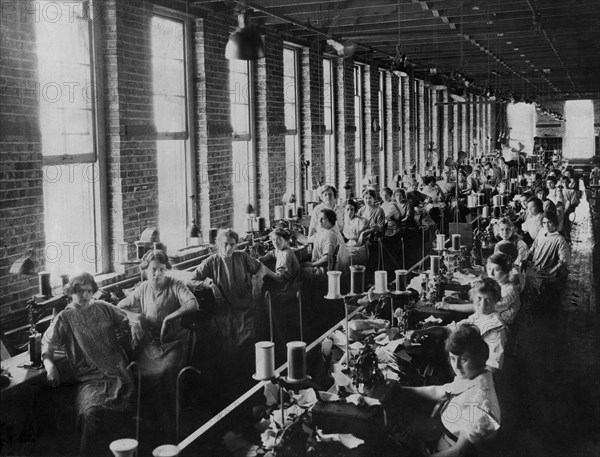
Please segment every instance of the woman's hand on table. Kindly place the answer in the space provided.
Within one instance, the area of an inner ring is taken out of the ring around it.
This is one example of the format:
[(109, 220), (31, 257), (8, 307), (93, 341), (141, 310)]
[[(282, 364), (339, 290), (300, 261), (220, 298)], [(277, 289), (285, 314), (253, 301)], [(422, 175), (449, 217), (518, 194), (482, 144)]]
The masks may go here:
[(439, 302), (438, 302), (434, 305), (436, 309), (443, 310), (448, 310), (450, 309), (449, 304), (443, 301)]

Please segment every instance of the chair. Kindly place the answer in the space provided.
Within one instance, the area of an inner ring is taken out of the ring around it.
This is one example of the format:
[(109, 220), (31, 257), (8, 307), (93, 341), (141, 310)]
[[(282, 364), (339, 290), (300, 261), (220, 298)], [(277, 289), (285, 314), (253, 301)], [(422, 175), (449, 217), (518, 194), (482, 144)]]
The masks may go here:
[(210, 325), (210, 321), (212, 317), (210, 313), (202, 309), (186, 314), (181, 317), (180, 323), (183, 328), (190, 330), (190, 335), (188, 345), (187, 363), (188, 365), (192, 364), (193, 357), (196, 351), (196, 346), (200, 335), (200, 331), (205, 329)]

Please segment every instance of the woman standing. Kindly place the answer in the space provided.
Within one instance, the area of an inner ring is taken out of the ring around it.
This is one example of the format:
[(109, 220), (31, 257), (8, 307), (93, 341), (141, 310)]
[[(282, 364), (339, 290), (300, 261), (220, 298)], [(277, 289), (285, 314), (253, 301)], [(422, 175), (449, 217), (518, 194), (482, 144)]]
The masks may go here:
[(88, 272), (72, 277), (64, 292), (71, 297), (71, 303), (55, 317), (43, 337), (42, 355), (48, 382), (54, 388), (60, 384), (60, 376), (54, 361), (54, 355), (57, 350), (64, 350), (73, 374), (79, 383), (76, 400), (79, 426), (81, 434), (80, 451), (83, 456), (105, 455), (110, 441), (122, 435), (134, 394), (133, 378), (127, 368), (128, 363), (126, 352), (118, 341), (124, 336), (129, 337), (129, 324), (126, 314), (114, 306), (106, 302), (92, 299), (93, 294), (99, 289), (95, 281)]

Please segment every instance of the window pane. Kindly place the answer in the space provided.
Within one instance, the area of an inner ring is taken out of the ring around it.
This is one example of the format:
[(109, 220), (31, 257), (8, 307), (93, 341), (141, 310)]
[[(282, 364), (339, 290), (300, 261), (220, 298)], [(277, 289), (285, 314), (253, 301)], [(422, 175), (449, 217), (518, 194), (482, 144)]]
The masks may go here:
[[(90, 54), (89, 29), (88, 21), (82, 17), (82, 4), (73, 2), (65, 3), (55, 2), (53, 6), (53, 21), (36, 21), (36, 46), (40, 87), (40, 99), (39, 108), (42, 139), (42, 152), (44, 156), (61, 155), (69, 155), (94, 152), (93, 141), (92, 106), (92, 82)], [(65, 136), (73, 133), (85, 134), (88, 138), (80, 137), (75, 142), (67, 140)], [(75, 143), (76, 150), (69, 149)]]
[(232, 141), (233, 165), (232, 183), (233, 193), (233, 228), (241, 234), (247, 231), (247, 226), (246, 211), (248, 203), (252, 203), (251, 198), (251, 188), (254, 184), (255, 171), (254, 166), (250, 161), (250, 152), (251, 142), (247, 141)]
[(164, 133), (187, 132), (186, 115), (185, 76), (183, 22), (156, 16), (152, 18), (152, 58), (155, 124), (157, 131)]
[(172, 253), (176, 249), (180, 249), (186, 245), (186, 232), (187, 206), (188, 198), (186, 194), (186, 164), (185, 141), (179, 140), (164, 141), (157, 141), (158, 190), (159, 200), (159, 220), (160, 240), (167, 246), (168, 252)]
[(565, 102), (565, 116), (566, 117), (564, 155), (565, 158), (592, 158), (594, 155), (594, 113), (593, 102), (590, 100), (570, 100)]
[(66, 274), (70, 275), (76, 272), (84, 271), (95, 273), (99, 271), (99, 261), (102, 253), (96, 243), (94, 208), (96, 203), (94, 187), (97, 180), (97, 171), (94, 164), (65, 165), (47, 166), (43, 168), (44, 178), (43, 187), (46, 243), (45, 247), (46, 269), (55, 275)]

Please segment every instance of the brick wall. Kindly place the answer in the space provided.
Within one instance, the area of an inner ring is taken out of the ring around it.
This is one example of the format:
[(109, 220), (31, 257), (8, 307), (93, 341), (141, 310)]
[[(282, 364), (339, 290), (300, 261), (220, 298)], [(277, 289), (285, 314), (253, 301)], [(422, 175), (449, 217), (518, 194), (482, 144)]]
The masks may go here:
[(41, 94), (37, 76), (37, 61), (33, 41), (36, 16), (33, 2), (18, 0), (2, 0), (0, 15), (0, 202), (0, 250), (0, 312), (4, 323), (11, 313), (23, 307), (23, 302), (37, 292), (37, 278), (8, 273), (12, 264), (30, 249), (34, 249), (34, 256), (39, 263), (43, 259), (44, 245), (43, 191), (42, 160), (38, 113), (38, 101)]

